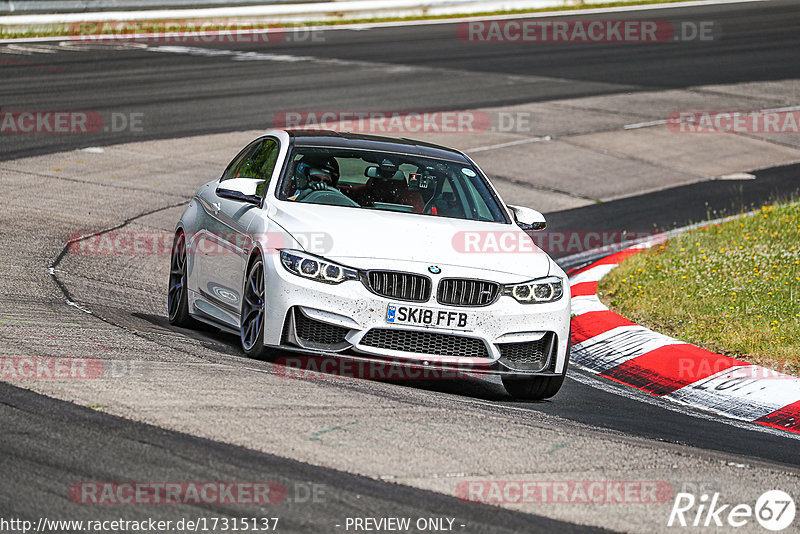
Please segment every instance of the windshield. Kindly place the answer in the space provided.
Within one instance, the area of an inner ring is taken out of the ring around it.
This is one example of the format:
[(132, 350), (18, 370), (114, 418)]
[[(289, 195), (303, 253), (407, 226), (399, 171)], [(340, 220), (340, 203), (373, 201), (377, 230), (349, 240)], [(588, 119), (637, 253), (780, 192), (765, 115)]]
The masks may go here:
[(384, 152), (335, 148), (296, 147), (289, 158), (287, 170), (276, 192), (279, 199), (297, 202), (343, 206), (366, 209), (404, 212), (434, 216), (492, 222), (508, 222), (498, 200), (478, 172), (472, 165), (412, 155)]

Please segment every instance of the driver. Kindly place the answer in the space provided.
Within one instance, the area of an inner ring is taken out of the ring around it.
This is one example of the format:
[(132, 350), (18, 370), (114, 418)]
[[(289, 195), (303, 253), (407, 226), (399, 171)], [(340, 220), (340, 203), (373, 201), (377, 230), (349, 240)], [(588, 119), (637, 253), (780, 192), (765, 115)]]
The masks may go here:
[(289, 198), (289, 200), (301, 200), (314, 191), (329, 190), (333, 190), (337, 191), (336, 186), (339, 180), (339, 169), (337, 161), (331, 156), (305, 155), (298, 162), (295, 167), (294, 179), (297, 189)]

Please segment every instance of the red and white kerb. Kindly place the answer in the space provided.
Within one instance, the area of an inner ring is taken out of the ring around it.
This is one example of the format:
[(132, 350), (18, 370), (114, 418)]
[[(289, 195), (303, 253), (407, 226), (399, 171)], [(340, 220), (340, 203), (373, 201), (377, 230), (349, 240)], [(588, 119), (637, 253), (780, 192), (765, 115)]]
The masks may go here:
[(658, 396), (730, 417), (800, 434), (800, 379), (706, 350), (647, 329), (609, 310), (597, 297), (597, 283), (625, 258), (662, 241), (662, 239), (641, 244), (606, 257), (586, 267), (569, 273), (572, 297), (572, 362), (602, 376)]

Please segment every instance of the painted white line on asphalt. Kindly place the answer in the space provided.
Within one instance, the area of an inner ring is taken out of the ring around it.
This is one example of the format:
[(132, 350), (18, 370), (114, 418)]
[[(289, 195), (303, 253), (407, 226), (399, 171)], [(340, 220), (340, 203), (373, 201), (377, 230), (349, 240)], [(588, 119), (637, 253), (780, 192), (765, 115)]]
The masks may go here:
[(539, 137), (531, 138), (509, 142), (486, 146), (465, 150), (465, 152), (469, 153), (473, 153), (486, 151), (526, 144), (545, 141), (550, 141), (552, 138), (549, 136)]
[(83, 312), (90, 315), (94, 315), (92, 311), (71, 300), (67, 299), (65, 299), (66, 305), (74, 307)]
[(625, 125), (623, 127), (624, 130), (635, 129), (653, 126), (658, 125), (662, 125), (667, 123), (667, 119), (662, 119), (660, 120), (656, 120), (650, 121), (631, 124)]
[(785, 112), (796, 111), (800, 110), (800, 105), (795, 105), (791, 106), (776, 108), (769, 108), (761, 110), (763, 112)]
[(742, 172), (737, 173), (733, 173), (724, 175), (717, 177), (712, 178), (712, 180), (735, 181), (738, 180), (753, 180), (757, 177), (753, 174)]
[(147, 49), (148, 45), (144, 43), (132, 42), (127, 40), (119, 41), (110, 41), (106, 40), (102, 41), (92, 40), (63, 40), (57, 45), (62, 49), (73, 51), (98, 50), (140, 50)]
[[(751, 111), (741, 111), (729, 112), (732, 117), (746, 116), (761, 113), (790, 112), (800, 110), (800, 105), (795, 105), (779, 108), (769, 108)], [(655, 120), (625, 125), (623, 127), (624, 130), (636, 129), (667, 124), (671, 122), (679, 125), (682, 121), (675, 119), (658, 119), (660, 120)], [(691, 124), (688, 121), (684, 124)], [(708, 113), (713, 113), (709, 111)]]
[(58, 52), (58, 45), (36, 44), (31, 45), (15, 44), (8, 44), (3, 50), (9, 53), (29, 55), (36, 53), (47, 54), (52, 54)]

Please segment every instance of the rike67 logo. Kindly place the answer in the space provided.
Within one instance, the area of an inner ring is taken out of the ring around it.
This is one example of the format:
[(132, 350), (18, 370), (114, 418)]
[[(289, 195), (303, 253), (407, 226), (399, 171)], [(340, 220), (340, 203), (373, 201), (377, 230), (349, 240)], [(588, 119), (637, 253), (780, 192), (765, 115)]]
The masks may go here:
[(741, 527), (749, 525), (754, 518), (763, 528), (772, 531), (781, 531), (793, 524), (796, 512), (795, 502), (789, 494), (780, 490), (771, 490), (762, 494), (756, 501), (754, 506), (745, 503), (735, 504), (721, 502), (720, 493), (717, 492), (710, 496), (704, 493), (697, 499), (694, 494), (681, 492), (676, 494), (672, 509), (667, 523), (668, 527), (678, 526), (685, 527)]

